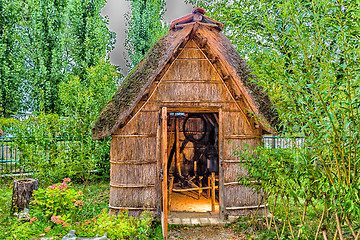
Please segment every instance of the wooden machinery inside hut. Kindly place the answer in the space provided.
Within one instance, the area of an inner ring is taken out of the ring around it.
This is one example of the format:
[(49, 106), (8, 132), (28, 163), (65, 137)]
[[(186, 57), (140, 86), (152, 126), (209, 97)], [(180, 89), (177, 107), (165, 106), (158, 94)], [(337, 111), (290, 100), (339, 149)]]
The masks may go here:
[(179, 112), (168, 114), (168, 161), (167, 165), (169, 177), (169, 195), (168, 206), (170, 211), (189, 211), (194, 212), (219, 211), (219, 193), (218, 189), (219, 185), (219, 153), (218, 134), (219, 130), (218, 121), (218, 113), (184, 113)]

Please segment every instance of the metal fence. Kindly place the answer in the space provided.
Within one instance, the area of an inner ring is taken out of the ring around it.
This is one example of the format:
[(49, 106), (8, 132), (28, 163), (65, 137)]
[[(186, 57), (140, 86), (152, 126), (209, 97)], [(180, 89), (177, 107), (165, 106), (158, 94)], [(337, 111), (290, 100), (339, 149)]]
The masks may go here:
[[(21, 159), (20, 156), (21, 155), (15, 145), (15, 137), (0, 137), (0, 176), (6, 174), (11, 174), (24, 173), (24, 168), (26, 159)], [(263, 139), (264, 146), (268, 148), (287, 148), (302, 147), (305, 140), (301, 137), (293, 138), (292, 139), (280, 137), (272, 136), (264, 136)], [(48, 143), (50, 148), (50, 145), (55, 143), (59, 149), (63, 151), (67, 151), (68, 145), (70, 141), (73, 143), (78, 140), (75, 138), (71, 138), (55, 137), (55, 141), (52, 143)]]
[(302, 148), (304, 144), (304, 138), (302, 137), (287, 138), (274, 136), (267, 136), (263, 137), (263, 142), (265, 147), (268, 148), (276, 149), (277, 148), (289, 148), (287, 149), (294, 148)]
[[(0, 137), (0, 176), (8, 174), (14, 174), (25, 173), (26, 171), (25, 169), (26, 159), (21, 158), (21, 153), (17, 147), (16, 148), (15, 137)], [(41, 154), (41, 159), (47, 159), (50, 157), (49, 150), (55, 146), (58, 151), (66, 152), (70, 150), (69, 144), (78, 144), (77, 147), (81, 148), (81, 143), (79, 137), (69, 137), (69, 138), (57, 136), (51, 140), (47, 141), (42, 141), (42, 145), (36, 146), (32, 150), (38, 154)], [(29, 142), (37, 140), (35, 139), (27, 139)]]
[(21, 163), (18, 151), (14, 145), (14, 137), (0, 137), (0, 171), (1, 175), (11, 173), (18, 173), (22, 172), (22, 168), (23, 164)]

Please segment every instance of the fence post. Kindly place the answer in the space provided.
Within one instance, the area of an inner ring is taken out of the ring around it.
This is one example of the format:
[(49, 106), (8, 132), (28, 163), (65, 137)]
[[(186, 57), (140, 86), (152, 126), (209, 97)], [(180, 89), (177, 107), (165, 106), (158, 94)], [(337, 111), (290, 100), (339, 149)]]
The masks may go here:
[(272, 137), (272, 148), (275, 149), (276, 147), (275, 137)]

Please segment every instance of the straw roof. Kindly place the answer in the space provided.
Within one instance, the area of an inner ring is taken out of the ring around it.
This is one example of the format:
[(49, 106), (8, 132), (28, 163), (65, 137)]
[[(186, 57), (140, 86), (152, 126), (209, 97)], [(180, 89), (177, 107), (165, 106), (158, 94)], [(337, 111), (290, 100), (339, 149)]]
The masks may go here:
[(139, 65), (134, 68), (123, 82), (120, 88), (109, 103), (105, 106), (93, 127), (92, 132), (94, 139), (99, 139), (112, 134), (117, 128), (125, 125), (143, 96), (149, 93), (149, 87), (160, 75), (165, 66), (173, 61), (179, 52), (178, 49), (184, 46), (191, 39), (200, 46), (206, 44), (206, 51), (204, 51), (209, 59), (216, 59), (221, 69), (228, 73), (234, 87), (234, 91), (241, 95), (247, 103), (250, 111), (256, 115), (257, 120), (264, 130), (270, 133), (275, 133), (275, 129), (278, 124), (277, 112), (273, 106), (267, 94), (256, 84), (257, 80), (251, 73), (250, 69), (229, 41), (221, 32), (224, 25), (203, 15), (204, 11), (198, 8), (189, 15), (174, 21), (167, 35), (158, 40), (148, 52)]

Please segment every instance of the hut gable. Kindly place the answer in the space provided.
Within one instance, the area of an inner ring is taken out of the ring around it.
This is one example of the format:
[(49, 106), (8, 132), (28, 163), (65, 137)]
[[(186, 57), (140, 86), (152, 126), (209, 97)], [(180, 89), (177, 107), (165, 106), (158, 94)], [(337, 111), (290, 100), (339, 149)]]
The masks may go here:
[[(98, 139), (115, 133), (119, 128), (123, 128), (134, 116), (139, 114), (146, 119), (157, 116), (149, 113), (156, 110), (150, 108), (152, 103), (161, 103), (170, 106), (179, 102), (191, 102), (193, 106), (198, 102), (213, 104), (224, 102), (230, 103), (240, 110), (250, 128), (255, 126), (260, 127), (266, 132), (275, 133), (274, 127), (277, 123), (277, 115), (267, 94), (253, 82), (257, 80), (251, 73), (245, 62), (231, 44), (229, 40), (221, 33), (222, 25), (214, 21), (214, 24), (206, 16), (206, 22), (202, 22), (198, 15), (203, 13), (195, 12), (192, 17), (188, 17), (183, 21), (173, 23), (169, 33), (163, 37), (152, 47), (144, 58), (125, 80), (119, 90), (101, 113), (93, 128), (93, 138)], [(139, 127), (131, 127), (132, 131), (138, 131), (151, 121), (141, 123), (141, 119), (133, 122)], [(155, 134), (152, 130), (147, 134)], [(255, 122), (251, 115), (255, 116)]]

